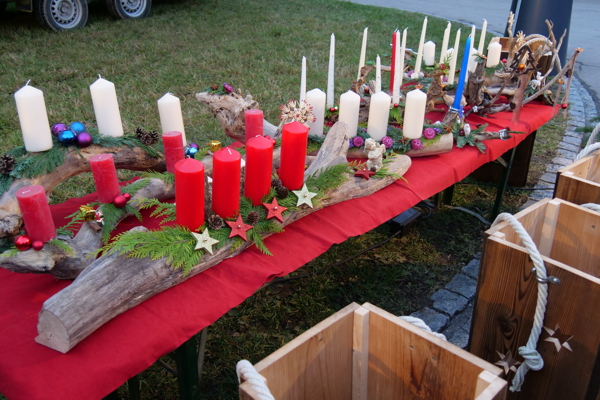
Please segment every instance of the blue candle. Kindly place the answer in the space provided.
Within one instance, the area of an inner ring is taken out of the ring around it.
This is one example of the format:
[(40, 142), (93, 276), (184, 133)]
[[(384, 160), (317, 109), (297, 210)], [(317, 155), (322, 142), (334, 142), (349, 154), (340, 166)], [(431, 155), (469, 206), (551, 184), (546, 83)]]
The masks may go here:
[(471, 42), (471, 37), (469, 36), (466, 41), (465, 50), (461, 67), (461, 69), (455, 95), (453, 106), (452, 108), (456, 109), (462, 115), (461, 101), (464, 89), (468, 68), (470, 54)]

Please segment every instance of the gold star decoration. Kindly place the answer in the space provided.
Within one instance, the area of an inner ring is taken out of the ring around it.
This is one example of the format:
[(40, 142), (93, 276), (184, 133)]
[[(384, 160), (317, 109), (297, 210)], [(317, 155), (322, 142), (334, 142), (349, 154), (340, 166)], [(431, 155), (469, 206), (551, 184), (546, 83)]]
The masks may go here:
[(561, 349), (563, 347), (572, 352), (573, 351), (570, 346), (568, 342), (575, 335), (569, 335), (562, 333), (558, 324), (557, 324), (554, 330), (551, 329), (544, 326), (544, 329), (550, 336), (544, 340), (554, 344), (558, 353)]
[(232, 230), (229, 236), (230, 239), (235, 236), (239, 236), (245, 241), (247, 241), (247, 231), (253, 227), (252, 225), (245, 224), (242, 219), (241, 215), (238, 215), (236, 221), (226, 221), (227, 224)]
[(208, 228), (204, 228), (206, 229), (200, 234), (195, 232), (191, 232), (191, 233), (197, 242), (194, 250), (204, 249), (212, 255), (213, 255), (213, 251), (212, 246), (220, 241), (212, 238), (209, 233)]
[(316, 196), (317, 194), (318, 193), (310, 192), (307, 187), (305, 183), (301, 190), (295, 191), (292, 192), (298, 197), (297, 207), (298, 205), (298, 207), (303, 204), (307, 204), (309, 207), (313, 208), (312, 202), (312, 198)]
[(366, 168), (364, 164), (359, 167), (356, 167), (354, 176), (359, 177), (361, 177), (367, 180), (376, 173)]
[(278, 205), (277, 199), (274, 197), (271, 203), (262, 203), (264, 207), (268, 210), (268, 214), (266, 218), (266, 219), (275, 218), (279, 220), (281, 222), (283, 222), (283, 218), (282, 213), (284, 211), (288, 208)]
[(517, 372), (517, 366), (521, 364), (521, 362), (516, 360), (513, 357), (510, 348), (506, 354), (506, 355), (502, 354), (498, 350), (497, 353), (501, 359), (494, 364), (499, 366), (503, 368), (507, 376), (509, 371)]

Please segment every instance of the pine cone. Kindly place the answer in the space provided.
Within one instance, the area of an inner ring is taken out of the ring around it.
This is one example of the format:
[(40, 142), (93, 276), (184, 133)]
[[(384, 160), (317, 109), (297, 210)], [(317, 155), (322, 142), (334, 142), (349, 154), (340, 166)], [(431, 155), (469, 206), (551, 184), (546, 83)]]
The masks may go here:
[(276, 188), (277, 196), (278, 198), (282, 199), (286, 198), (289, 194), (289, 189), (283, 186), (281, 186)]
[(136, 138), (140, 140), (143, 144), (148, 145), (152, 145), (158, 142), (159, 138), (159, 136), (157, 132), (153, 131), (144, 131), (141, 127), (137, 127), (135, 131), (136, 135)]
[(215, 230), (221, 229), (225, 224), (223, 220), (219, 215), (213, 214), (208, 219), (208, 225), (210, 229)]
[(258, 213), (259, 212), (253, 211), (247, 215), (247, 220), (249, 224), (253, 225), (257, 222), (259, 221), (260, 217)]
[(274, 178), (271, 183), (271, 187), (275, 188), (279, 187), (283, 187), (282, 181), (279, 179), (278, 178)]
[(211, 88), (214, 92), (215, 91), (219, 90), (219, 85), (215, 84), (213, 84), (212, 86), (211, 84)]
[(7, 174), (11, 172), (14, 168), (16, 163), (16, 161), (14, 157), (8, 154), (5, 154), (0, 157), (0, 173), (3, 174)]

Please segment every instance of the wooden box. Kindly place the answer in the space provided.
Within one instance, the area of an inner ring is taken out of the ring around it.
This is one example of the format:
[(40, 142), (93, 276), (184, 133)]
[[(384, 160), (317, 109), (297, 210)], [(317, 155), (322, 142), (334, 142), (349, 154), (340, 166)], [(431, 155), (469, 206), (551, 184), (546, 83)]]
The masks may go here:
[[(276, 400), (319, 400), (434, 399), (438, 400), (475, 399), (479, 400), (504, 399), (508, 382), (499, 378), (501, 370), (461, 349), (430, 334), (395, 316), (368, 303), (361, 306), (353, 303), (307, 331), (255, 365), (258, 372), (264, 377), (271, 392)], [(257, 399), (247, 381), (239, 386), (240, 400)]]
[[(600, 313), (598, 307), (600, 300), (600, 214), (560, 199), (545, 199), (515, 215), (532, 238), (543, 258), (548, 275), (560, 279), (558, 284), (549, 283), (546, 311), (537, 349), (544, 361), (544, 367), (539, 371), (528, 371), (521, 392), (508, 392), (507, 399), (548, 400), (597, 400), (600, 383)], [(470, 352), (492, 363), (499, 363), (503, 358), (508, 368), (512, 365), (509, 354), (521, 363), (523, 359), (518, 353), (518, 347), (526, 345), (532, 329), (538, 294), (538, 283), (532, 270), (533, 264), (517, 233), (505, 221), (487, 230), (480, 270), (473, 318)], [(505, 378), (512, 382), (515, 373), (509, 369)]]
[(554, 196), (576, 204), (595, 203), (600, 205), (600, 152), (599, 150), (559, 170), (557, 174), (557, 178)]

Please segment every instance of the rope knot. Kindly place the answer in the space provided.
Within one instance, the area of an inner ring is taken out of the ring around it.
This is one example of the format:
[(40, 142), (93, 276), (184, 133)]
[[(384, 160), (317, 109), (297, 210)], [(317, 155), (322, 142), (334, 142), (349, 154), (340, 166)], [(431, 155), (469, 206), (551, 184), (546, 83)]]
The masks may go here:
[(538, 371), (542, 369), (544, 365), (544, 361), (538, 351), (534, 347), (533, 349), (526, 346), (521, 346), (518, 350), (519, 354), (524, 358), (527, 365), (530, 370)]

